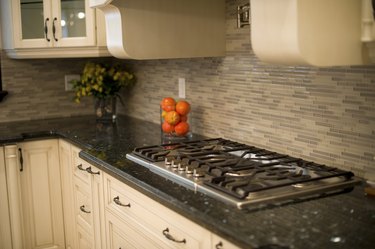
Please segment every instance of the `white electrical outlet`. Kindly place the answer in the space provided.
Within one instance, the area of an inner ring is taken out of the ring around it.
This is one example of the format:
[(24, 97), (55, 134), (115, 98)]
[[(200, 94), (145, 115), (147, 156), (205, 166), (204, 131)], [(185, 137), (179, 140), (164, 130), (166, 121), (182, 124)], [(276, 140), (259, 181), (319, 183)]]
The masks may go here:
[(80, 75), (76, 74), (72, 74), (70, 75), (65, 75), (65, 91), (73, 91), (73, 85), (71, 83), (72, 80), (78, 80), (80, 79)]
[(185, 87), (185, 78), (178, 78), (179, 95), (179, 98), (186, 98)]

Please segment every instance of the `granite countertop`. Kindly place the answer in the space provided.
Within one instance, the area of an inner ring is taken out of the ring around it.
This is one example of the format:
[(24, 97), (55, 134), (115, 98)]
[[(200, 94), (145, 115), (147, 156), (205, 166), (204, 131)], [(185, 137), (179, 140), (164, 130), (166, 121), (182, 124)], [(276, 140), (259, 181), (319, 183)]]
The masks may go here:
[(123, 116), (119, 117), (116, 124), (98, 124), (93, 116), (5, 123), (0, 123), (0, 145), (12, 144), (24, 141), (54, 137), (62, 137), (83, 149), (80, 156), (120, 180), (144, 194), (213, 232), (244, 248), (351, 248), (374, 248), (375, 242), (375, 198), (364, 195), (364, 184), (355, 187), (352, 192), (308, 201), (277, 206), (272, 206), (241, 210), (213, 199), (203, 194), (189, 190), (158, 175), (137, 164), (126, 159), (126, 153), (131, 152), (134, 147), (139, 146), (161, 144), (159, 125)]

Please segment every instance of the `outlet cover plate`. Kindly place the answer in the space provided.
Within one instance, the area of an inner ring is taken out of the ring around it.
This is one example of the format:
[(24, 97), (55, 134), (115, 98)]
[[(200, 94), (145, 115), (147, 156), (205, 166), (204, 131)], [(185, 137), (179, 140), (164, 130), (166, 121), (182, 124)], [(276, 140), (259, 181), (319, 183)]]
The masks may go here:
[(80, 75), (78, 74), (68, 74), (70, 75), (65, 75), (65, 91), (73, 91), (73, 86), (70, 82), (73, 80), (78, 80), (80, 79)]
[(185, 78), (178, 78), (179, 95), (179, 98), (186, 98), (185, 85)]

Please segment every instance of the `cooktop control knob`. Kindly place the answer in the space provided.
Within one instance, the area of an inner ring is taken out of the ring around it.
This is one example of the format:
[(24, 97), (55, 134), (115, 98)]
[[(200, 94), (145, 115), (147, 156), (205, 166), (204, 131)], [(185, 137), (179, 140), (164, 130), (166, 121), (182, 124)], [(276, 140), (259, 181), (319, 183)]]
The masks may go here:
[(185, 171), (186, 170), (186, 166), (181, 163), (179, 164), (178, 165), (178, 171)]
[(205, 172), (198, 169), (194, 169), (193, 172), (193, 177), (197, 178), (202, 177), (204, 177), (205, 173)]
[(167, 167), (171, 165), (171, 163), (170, 158), (166, 157), (165, 160), (165, 166), (167, 166)]

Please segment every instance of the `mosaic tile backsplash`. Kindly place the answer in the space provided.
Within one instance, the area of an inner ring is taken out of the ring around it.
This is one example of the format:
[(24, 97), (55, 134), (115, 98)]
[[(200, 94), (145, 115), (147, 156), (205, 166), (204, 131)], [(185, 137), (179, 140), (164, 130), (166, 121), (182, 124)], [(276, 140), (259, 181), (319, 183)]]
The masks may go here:
[[(130, 64), (137, 76), (138, 82), (134, 89), (122, 93), (125, 106), (119, 106), (119, 112), (135, 117), (157, 123), (159, 122), (159, 104), (161, 99), (166, 96), (178, 97), (178, 78), (186, 78), (186, 98), (192, 103), (192, 125), (193, 132), (212, 137), (222, 137), (270, 149), (279, 152), (352, 171), (359, 176), (375, 180), (375, 66), (336, 67), (322, 68), (303, 66), (282, 66), (266, 64), (259, 61), (252, 51), (250, 39), (249, 26), (241, 29), (236, 28), (236, 6), (248, 2), (241, 0), (226, 0), (227, 16), (226, 56), (221, 58), (204, 58), (142, 61), (120, 60), (110, 58), (94, 59), (98, 61), (106, 60)], [(93, 113), (92, 100), (87, 100), (77, 106), (72, 100), (72, 92), (64, 92), (64, 74), (79, 74), (85, 62), (93, 59), (62, 59), (12, 60), (2, 55), (3, 88), (9, 92), (9, 96), (0, 105), (0, 122), (64, 116), (73, 116)]]

